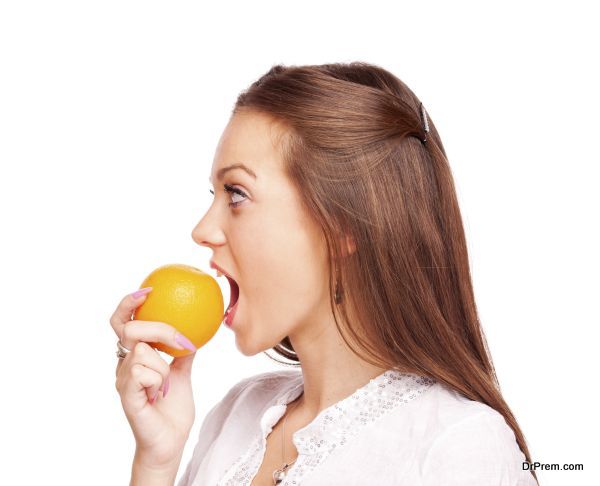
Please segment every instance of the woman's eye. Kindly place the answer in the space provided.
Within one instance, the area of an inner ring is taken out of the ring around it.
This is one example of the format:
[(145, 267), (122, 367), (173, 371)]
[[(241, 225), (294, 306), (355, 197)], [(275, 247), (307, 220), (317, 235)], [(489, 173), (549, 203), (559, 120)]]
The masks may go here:
[[(247, 195), (241, 190), (228, 184), (224, 184), (224, 188), (225, 192), (229, 193), (233, 197), (237, 196), (241, 196), (243, 199), (241, 200), (232, 202), (228, 204), (229, 206), (234, 208), (238, 206), (247, 198)], [(215, 194), (213, 190), (209, 190), (210, 193), (214, 196)]]
[(243, 199), (229, 203), (229, 206), (234, 208), (238, 206), (247, 198), (247, 195), (241, 190), (228, 184), (224, 184), (224, 190), (229, 193), (230, 193), (232, 197), (240, 196)]

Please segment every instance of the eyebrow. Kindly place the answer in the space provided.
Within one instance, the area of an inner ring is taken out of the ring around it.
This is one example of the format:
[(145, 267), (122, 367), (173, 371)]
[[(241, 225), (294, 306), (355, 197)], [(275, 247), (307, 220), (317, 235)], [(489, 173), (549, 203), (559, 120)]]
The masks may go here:
[[(256, 174), (252, 170), (242, 163), (236, 163), (220, 169), (217, 173), (217, 180), (222, 180), (223, 176), (228, 172), (235, 169), (239, 169), (243, 170), (255, 179), (257, 178)], [(213, 183), (211, 178), (209, 175), (208, 182)]]

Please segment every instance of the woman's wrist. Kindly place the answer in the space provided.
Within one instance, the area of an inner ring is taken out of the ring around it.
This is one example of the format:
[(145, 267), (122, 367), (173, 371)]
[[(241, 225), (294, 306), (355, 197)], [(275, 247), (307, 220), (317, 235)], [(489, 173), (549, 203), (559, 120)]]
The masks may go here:
[(181, 456), (167, 463), (158, 464), (150, 457), (136, 450), (132, 467), (132, 472), (130, 486), (173, 486), (175, 481), (181, 460)]

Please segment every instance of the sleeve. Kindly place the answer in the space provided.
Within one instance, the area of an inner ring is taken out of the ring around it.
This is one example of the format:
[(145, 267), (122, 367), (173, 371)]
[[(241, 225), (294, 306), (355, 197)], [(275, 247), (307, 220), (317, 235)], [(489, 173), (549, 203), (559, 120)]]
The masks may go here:
[(462, 420), (451, 426), (435, 440), (423, 465), (423, 486), (537, 486), (537, 482), (529, 470), (523, 470), (522, 466), (526, 459), (516, 441), (514, 433), (499, 412), (492, 414), (486, 411)]
[(188, 463), (184, 473), (176, 486), (191, 486), (195, 479), (196, 474), (203, 459), (220, 433), (222, 426), (230, 412), (235, 401), (238, 396), (255, 377), (248, 377), (235, 384), (227, 393), (222, 400), (217, 403), (206, 415), (201, 426), (198, 436), (198, 441), (195, 446), (191, 459)]

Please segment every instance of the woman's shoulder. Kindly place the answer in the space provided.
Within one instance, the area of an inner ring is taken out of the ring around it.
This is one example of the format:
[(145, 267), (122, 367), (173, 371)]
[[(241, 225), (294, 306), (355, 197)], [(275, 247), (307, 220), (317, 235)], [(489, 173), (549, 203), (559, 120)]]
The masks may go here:
[(482, 420), (486, 419), (491, 421), (497, 423), (499, 419), (504, 420), (502, 415), (498, 411), (486, 404), (478, 401), (472, 400), (450, 387), (438, 381), (434, 386), (430, 395), (432, 399), (432, 406), (435, 407), (436, 417), (440, 422), (444, 429), (456, 426), (465, 421), (474, 420)]
[(486, 437), (497, 436), (496, 431), (502, 432), (505, 438), (507, 432), (512, 430), (505, 421), (503, 415), (493, 408), (484, 403), (470, 399), (442, 382), (436, 382), (419, 397), (402, 407), (398, 407), (388, 418), (385, 425), (403, 427), (410, 429), (412, 435), (420, 437), (424, 444), (435, 444), (440, 441), (453, 440), (458, 441), (457, 435), (476, 434), (478, 430), (489, 432)]
[(470, 485), (475, 484), (489, 484), (481, 478), (510, 478), (505, 484), (526, 485), (536, 485), (532, 474), (522, 468), (523, 462), (527, 460), (519, 447), (513, 430), (508, 424), (501, 413), (486, 404), (468, 399), (461, 394), (443, 385), (437, 387), (438, 400), (436, 406), (434, 434), (431, 435), (423, 470), (435, 478), (438, 471), (448, 472), (457, 479), (456, 484)]

